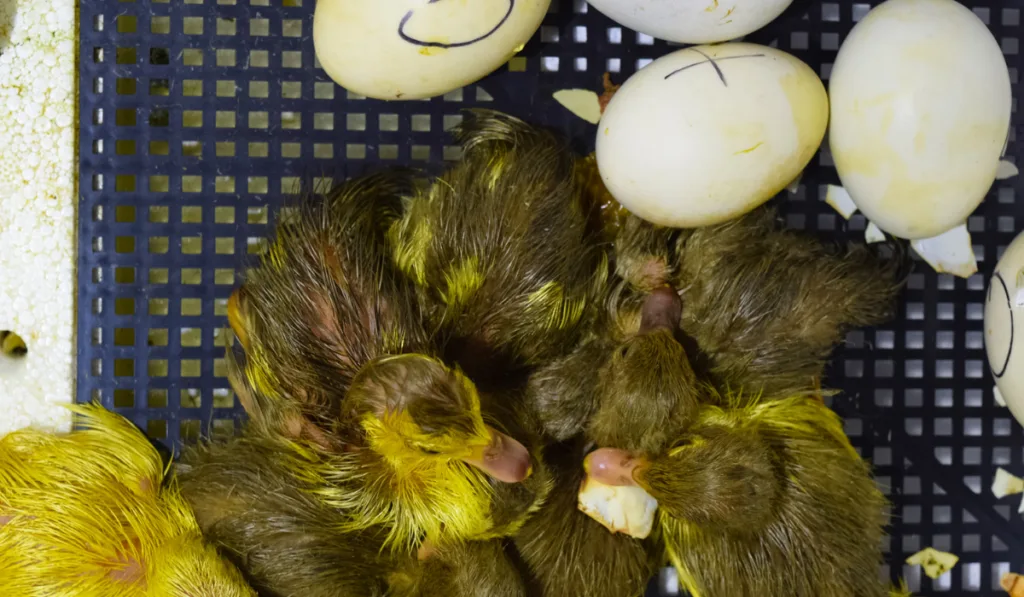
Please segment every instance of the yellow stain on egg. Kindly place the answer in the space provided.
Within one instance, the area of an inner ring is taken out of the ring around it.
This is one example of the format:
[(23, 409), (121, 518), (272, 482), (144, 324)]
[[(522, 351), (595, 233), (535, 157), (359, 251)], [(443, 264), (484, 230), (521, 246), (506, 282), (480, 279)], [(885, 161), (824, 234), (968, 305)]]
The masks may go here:
[(734, 153), (734, 155), (748, 154), (754, 151), (760, 147), (765, 143), (762, 141), (746, 149), (741, 150)]

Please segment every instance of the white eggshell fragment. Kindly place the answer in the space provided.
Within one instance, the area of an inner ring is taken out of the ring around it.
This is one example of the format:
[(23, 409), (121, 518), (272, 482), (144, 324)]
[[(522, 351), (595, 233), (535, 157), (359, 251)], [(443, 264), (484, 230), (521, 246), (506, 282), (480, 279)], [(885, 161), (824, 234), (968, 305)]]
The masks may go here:
[(314, 16), (313, 39), (317, 57), (324, 70), (336, 83), (355, 93), (376, 99), (407, 100), (427, 98), (443, 94), (479, 80), (507, 62), (535, 33), (548, 9), (551, 0), (479, 0), (469, 3), (462, 0), (317, 0)]
[(987, 292), (984, 316), (985, 345), (989, 363), (999, 394), (1015, 418), (1024, 426), (1024, 336), (1024, 307), (1018, 305), (1014, 299), (1020, 290), (1024, 290), (1020, 274), (1024, 268), (1024, 233), (1021, 233), (1007, 248), (994, 270)]
[(1009, 495), (1024, 493), (1024, 480), (999, 467), (996, 472), (991, 489), (994, 496), (998, 499), (1004, 498)]
[(627, 27), (659, 39), (690, 44), (702, 44), (733, 40), (762, 28), (783, 13), (793, 0), (589, 0), (589, 4), (613, 20)]
[(608, 103), (598, 128), (596, 154), (601, 177), (611, 194), (632, 213), (653, 223), (673, 227), (696, 227), (720, 223), (754, 209), (782, 190), (801, 173), (822, 142), (828, 118), (828, 99), (823, 85), (813, 70), (790, 54), (768, 47), (743, 42), (686, 48), (657, 59), (629, 78)]
[(825, 202), (831, 206), (841, 215), (848, 220), (857, 211), (857, 207), (848, 193), (843, 187), (834, 185), (828, 185), (827, 189)]
[(853, 28), (840, 50), (830, 75), (831, 124), (829, 145), (840, 179), (862, 212), (888, 234), (914, 240), (936, 236), (965, 221), (986, 195), (994, 180), (1010, 124), (1011, 90), (1007, 66), (999, 45), (983, 22), (968, 9), (953, 0), (889, 0), (875, 8)]
[(871, 244), (885, 241), (885, 234), (873, 223), (869, 222), (865, 230), (865, 239), (866, 243)]
[(934, 237), (912, 241), (910, 246), (938, 273), (949, 273), (965, 279), (977, 272), (977, 263), (973, 248), (970, 234), (965, 223), (961, 225)]
[(639, 486), (613, 486), (605, 485), (588, 477), (584, 482), (578, 495), (578, 509), (600, 523), (613, 533), (620, 532), (639, 539), (647, 538), (653, 528), (654, 516), (658, 506), (658, 501)]
[(1019, 170), (1014, 163), (1006, 160), (1001, 160), (998, 165), (996, 175), (996, 180), (1005, 180), (1016, 176), (1019, 174)]
[(553, 98), (564, 107), (575, 115), (584, 120), (593, 124), (597, 124), (600, 120), (601, 116), (601, 108), (599, 98), (597, 94), (591, 90), (579, 89), (566, 89), (557, 91), (553, 94)]

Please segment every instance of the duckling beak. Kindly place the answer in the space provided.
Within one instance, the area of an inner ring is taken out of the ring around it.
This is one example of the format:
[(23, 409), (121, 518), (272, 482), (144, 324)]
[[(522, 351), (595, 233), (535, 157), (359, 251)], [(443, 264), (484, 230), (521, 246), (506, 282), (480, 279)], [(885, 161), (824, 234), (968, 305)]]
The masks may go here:
[(640, 333), (646, 333), (664, 329), (674, 331), (679, 327), (682, 308), (681, 299), (673, 288), (665, 286), (652, 291), (644, 301), (641, 312), (641, 318)]
[(638, 486), (635, 476), (643, 461), (622, 450), (611, 448), (601, 448), (588, 454), (584, 461), (584, 468), (590, 478), (602, 484), (612, 486)]
[(492, 442), (477, 455), (462, 460), (466, 463), (479, 469), (496, 480), (507, 483), (516, 483), (524, 481), (532, 472), (531, 458), (529, 452), (524, 445), (509, 436), (490, 428)]

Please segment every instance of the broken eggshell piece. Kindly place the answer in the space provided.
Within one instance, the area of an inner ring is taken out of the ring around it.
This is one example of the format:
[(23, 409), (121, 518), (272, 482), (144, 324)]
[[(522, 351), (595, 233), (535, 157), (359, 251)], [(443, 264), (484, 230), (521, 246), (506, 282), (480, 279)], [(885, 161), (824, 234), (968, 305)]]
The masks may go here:
[(1024, 288), (1024, 278), (1021, 274), (1024, 270), (1024, 232), (1009, 245), (996, 266), (988, 285), (984, 315), (985, 344), (988, 360), (999, 394), (1018, 422), (1024, 425), (1024, 350), (1021, 346), (1021, 341), (1024, 337), (1024, 307), (1018, 304), (1017, 297)]
[(652, 530), (658, 502), (641, 487), (634, 485), (613, 486), (603, 484), (588, 476), (581, 486), (578, 496), (578, 509), (614, 533), (620, 532), (639, 539), (645, 539)]
[(840, 179), (862, 213), (884, 231), (901, 238), (920, 239), (935, 237), (962, 223), (982, 201), (996, 177), (1011, 118), (1011, 86), (1006, 61), (997, 41), (984, 23), (968, 8), (952, 0), (889, 0), (876, 7), (855, 26), (840, 49), (830, 76), (831, 123), (829, 136), (831, 152)]
[(601, 176), (611, 195), (630, 212), (652, 223), (670, 227), (695, 227), (717, 224), (751, 211), (787, 187), (804, 169), (822, 142), (828, 119), (828, 100), (823, 84), (812, 69), (793, 56), (773, 48), (747, 43), (731, 43), (686, 48), (659, 58), (630, 77), (612, 97), (597, 128), (596, 155)]
[(455, 0), (317, 0), (314, 14), (313, 39), (317, 58), (329, 77), (349, 91), (372, 98), (390, 100), (415, 100), (442, 95), (476, 81), (505, 64), (536, 33), (548, 9), (551, 0), (478, 0), (471, 3)]
[(970, 234), (967, 229), (966, 224), (962, 224), (932, 238), (913, 240), (911, 244), (915, 252), (919, 255), (938, 273), (948, 273), (964, 278), (968, 278), (977, 272), (977, 263), (973, 248)]

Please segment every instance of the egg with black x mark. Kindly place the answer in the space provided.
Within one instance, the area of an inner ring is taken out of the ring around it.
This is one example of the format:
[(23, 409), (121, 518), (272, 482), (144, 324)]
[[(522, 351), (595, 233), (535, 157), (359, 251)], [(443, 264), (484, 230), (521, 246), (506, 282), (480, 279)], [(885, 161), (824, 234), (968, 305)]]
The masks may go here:
[(327, 74), (337, 83), (351, 92), (376, 99), (409, 100), (428, 98), (444, 94), (476, 81), (502, 66), (519, 51), (536, 31), (548, 9), (551, 0), (480, 0), (470, 3), (454, 0), (318, 0), (314, 14), (313, 37), (317, 58)]
[(634, 214), (655, 224), (673, 227), (693, 227), (717, 224), (750, 211), (781, 191), (798, 176), (822, 143), (828, 119), (828, 101), (824, 86), (813, 70), (794, 56), (766, 46), (742, 43), (689, 47), (655, 60), (630, 77), (611, 99), (598, 126), (596, 156), (602, 180), (615, 199)]

